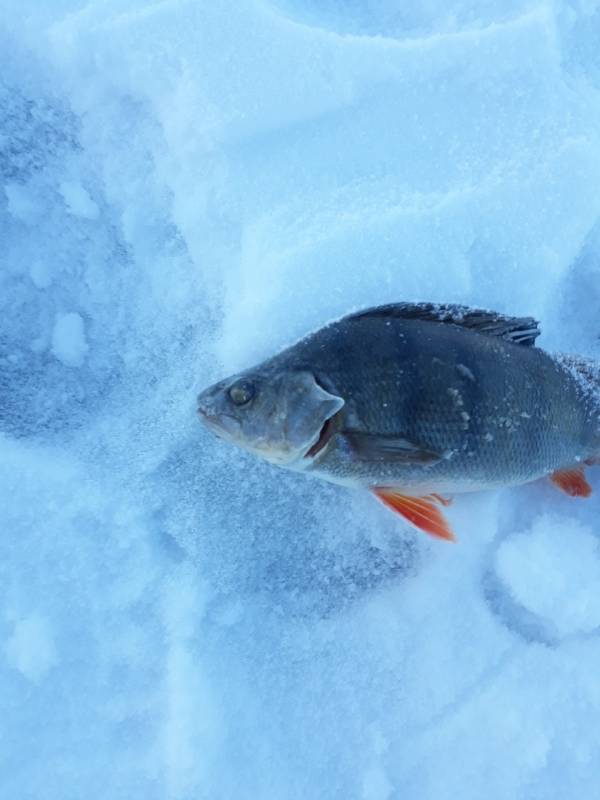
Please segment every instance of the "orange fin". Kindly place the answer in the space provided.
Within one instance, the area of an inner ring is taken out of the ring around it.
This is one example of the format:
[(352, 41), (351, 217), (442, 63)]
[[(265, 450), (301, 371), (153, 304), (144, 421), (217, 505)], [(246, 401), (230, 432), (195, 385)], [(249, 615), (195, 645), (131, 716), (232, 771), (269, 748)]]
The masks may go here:
[(440, 510), (436, 507), (436, 503), (448, 506), (449, 502), (438, 495), (432, 494), (421, 497), (404, 496), (394, 489), (389, 487), (375, 487), (371, 490), (385, 505), (401, 515), (417, 528), (436, 537), (450, 541), (455, 541), (455, 537)]
[(585, 477), (584, 472), (584, 467), (573, 467), (571, 468), (563, 469), (556, 471), (550, 475), (550, 480), (559, 488), (572, 497), (588, 497), (592, 494), (592, 489)]

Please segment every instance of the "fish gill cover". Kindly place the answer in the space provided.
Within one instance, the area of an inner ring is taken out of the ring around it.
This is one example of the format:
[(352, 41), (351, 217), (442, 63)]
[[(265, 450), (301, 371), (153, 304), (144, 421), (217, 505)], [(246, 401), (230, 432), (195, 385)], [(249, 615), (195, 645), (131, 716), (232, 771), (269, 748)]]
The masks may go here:
[(239, 2), (30, 0), (0, 4), (0, 795), (13, 798), (276, 799), (307, 798), (528, 800), (596, 795), (600, 789), (600, 565), (597, 476), (592, 499), (578, 503), (543, 484), (459, 498), (452, 511), (462, 530), (460, 544), (450, 548), (418, 538), (368, 496), (281, 472), (218, 442), (194, 418), (197, 389), (260, 360), (338, 315), (377, 304), (411, 300), (460, 303), (542, 320), (541, 346), (598, 358), (600, 329), (600, 4), (594, 0), (553, 2), (441, 0), (403, 5), (386, 0), (243, 0)]

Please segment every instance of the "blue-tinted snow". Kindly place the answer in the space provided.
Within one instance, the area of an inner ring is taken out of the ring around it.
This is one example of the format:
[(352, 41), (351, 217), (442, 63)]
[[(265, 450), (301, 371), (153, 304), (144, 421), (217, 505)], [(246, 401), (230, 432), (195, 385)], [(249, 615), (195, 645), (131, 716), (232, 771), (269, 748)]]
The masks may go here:
[(598, 500), (573, 501), (546, 484), (458, 498), (450, 514), (461, 541), (453, 548), (415, 535), (367, 496), (278, 471), (214, 440), (194, 419), (195, 390), (351, 309), (396, 300), (458, 301), (541, 318), (543, 346), (600, 356), (600, 4), (596, 1), (455, 0), (402, 4), (384, 0), (246, 0), (240, 2), (31, 0), (1, 1), (0, 12), (0, 796), (9, 798), (274, 799), (303, 798), (530, 800), (596, 796), (600, 790), (600, 641)]

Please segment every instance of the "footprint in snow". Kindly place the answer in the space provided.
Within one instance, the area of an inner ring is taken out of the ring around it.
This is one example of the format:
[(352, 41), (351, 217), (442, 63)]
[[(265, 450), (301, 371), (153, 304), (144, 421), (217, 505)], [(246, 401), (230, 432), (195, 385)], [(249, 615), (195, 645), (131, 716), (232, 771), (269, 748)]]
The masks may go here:
[(509, 629), (528, 640), (555, 646), (569, 640), (597, 634), (600, 629), (600, 544), (591, 527), (574, 518), (547, 513), (536, 518), (529, 528), (502, 540), (493, 555), (490, 567), (484, 577), (484, 591), (491, 609)]

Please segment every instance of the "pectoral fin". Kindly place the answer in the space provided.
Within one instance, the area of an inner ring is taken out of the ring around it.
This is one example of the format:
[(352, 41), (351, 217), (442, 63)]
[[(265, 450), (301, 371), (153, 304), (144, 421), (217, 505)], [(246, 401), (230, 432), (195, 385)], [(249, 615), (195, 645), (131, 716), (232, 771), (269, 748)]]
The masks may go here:
[(400, 436), (394, 436), (382, 434), (373, 434), (358, 432), (345, 432), (344, 435), (357, 456), (362, 460), (369, 461), (390, 462), (411, 464), (430, 465), (442, 460), (443, 456), (407, 439)]
[(559, 488), (572, 497), (589, 497), (592, 493), (592, 489), (585, 477), (584, 471), (584, 467), (577, 466), (575, 467), (559, 470), (550, 475), (550, 480)]
[(403, 495), (393, 488), (387, 487), (373, 487), (372, 491), (387, 507), (398, 513), (417, 528), (433, 536), (449, 541), (455, 541), (455, 537), (442, 513), (436, 506), (436, 504), (448, 505), (450, 501), (435, 494), (428, 495), (421, 497), (412, 497)]

